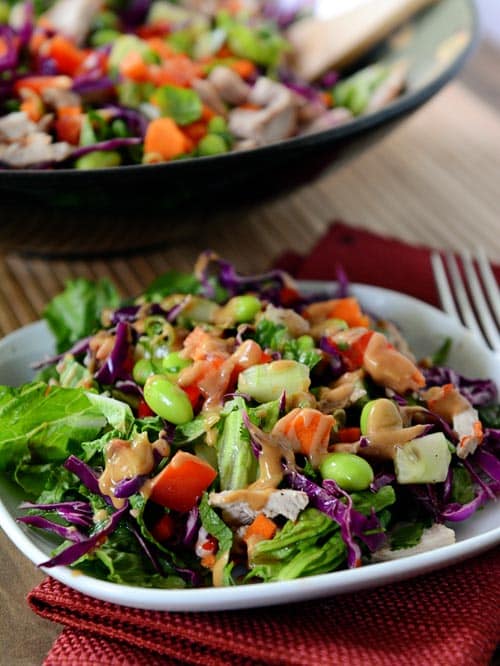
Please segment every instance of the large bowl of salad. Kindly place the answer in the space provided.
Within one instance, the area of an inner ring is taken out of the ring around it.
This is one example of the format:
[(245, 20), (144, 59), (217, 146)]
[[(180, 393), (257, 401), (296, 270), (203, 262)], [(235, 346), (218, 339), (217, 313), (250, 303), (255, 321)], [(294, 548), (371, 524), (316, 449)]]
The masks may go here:
[[(471, 0), (442, 0), (429, 4), (398, 31), (355, 62), (300, 66), (299, 51), (313, 48), (297, 38), (297, 26), (332, 11), (334, 3), (267, 0), (180, 1), (161, 0), (2, 0), (0, 7), (0, 186), (5, 192), (40, 195), (54, 203), (129, 203), (139, 199), (173, 206), (181, 200), (201, 201), (200, 195), (251, 196), (304, 181), (341, 156), (358, 152), (400, 119), (429, 99), (455, 75), (471, 50), (477, 30)], [(336, 37), (334, 23), (331, 34), (321, 34), (325, 53)]]
[(75, 280), (45, 308), (45, 318), (0, 342), (0, 515), (2, 528), (30, 560), (55, 578), (91, 596), (135, 607), (177, 610), (215, 610), (283, 603), (360, 589), (416, 575), (467, 558), (499, 542), (500, 449), (499, 360), (460, 325), (437, 309), (399, 293), (363, 285), (322, 283), (295, 285), (282, 271), (245, 277), (213, 253), (204, 253), (192, 275), (168, 272), (136, 299), (123, 303), (110, 283)]

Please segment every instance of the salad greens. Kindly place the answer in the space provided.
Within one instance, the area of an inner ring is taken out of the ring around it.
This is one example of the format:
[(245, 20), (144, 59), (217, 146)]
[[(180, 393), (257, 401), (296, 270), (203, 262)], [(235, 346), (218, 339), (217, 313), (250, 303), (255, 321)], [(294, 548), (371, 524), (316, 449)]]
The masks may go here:
[(36, 379), (21, 387), (0, 386), (0, 473), (22, 487), (26, 497), (20, 522), (53, 535), (60, 541), (44, 567), (65, 565), (115, 583), (164, 588), (229, 585), (285, 580), (367, 565), (388, 555), (392, 558), (416, 547), (425, 550), (430, 527), (433, 548), (454, 538), (449, 524), (466, 519), (500, 493), (500, 437), (497, 389), (491, 380), (465, 378), (447, 366), (415, 361), (391, 326), (368, 315), (344, 283), (340, 294), (303, 297), (287, 274), (277, 271), (255, 276), (240, 276), (228, 262), (206, 251), (190, 275), (169, 271), (134, 300), (122, 303), (112, 284), (74, 279), (45, 309), (45, 316), (57, 343), (58, 355), (40, 360)]
[(29, 169), (71, 168), (85, 170), (222, 155), (231, 151), (251, 149), (294, 136), (332, 128), (387, 104), (404, 90), (406, 75), (401, 63), (370, 65), (339, 80), (339, 73), (327, 70), (319, 81), (303, 81), (294, 70), (294, 52), (286, 28), (311, 12), (308, 1), (297, 2), (293, 8), (279, 0), (219, 0), (215, 3), (181, 0), (0, 0), (0, 168)]

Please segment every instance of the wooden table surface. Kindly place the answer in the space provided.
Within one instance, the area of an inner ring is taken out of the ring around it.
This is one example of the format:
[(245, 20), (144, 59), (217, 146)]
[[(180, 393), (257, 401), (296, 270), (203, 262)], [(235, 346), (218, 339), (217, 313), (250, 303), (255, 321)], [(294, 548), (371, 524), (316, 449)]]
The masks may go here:
[[(0, 232), (0, 335), (4, 335), (27, 323), (38, 319), (47, 300), (61, 290), (66, 279), (77, 276), (95, 277), (109, 276), (125, 296), (136, 294), (157, 275), (171, 268), (189, 270), (200, 251), (209, 247), (236, 264), (242, 273), (264, 270), (283, 252), (290, 249), (306, 253), (321, 237), (332, 220), (341, 218), (347, 222), (414, 243), (456, 249), (483, 244), (492, 261), (500, 262), (500, 114), (462, 84), (457, 82), (450, 85), (428, 104), (399, 126), (388, 136), (357, 158), (323, 175), (307, 186), (273, 200), (214, 216), (208, 211), (202, 216), (175, 221), (176, 232), (153, 250), (107, 258), (87, 256), (85, 244), (79, 246), (81, 256), (42, 258), (20, 251), (20, 233), (26, 250), (47, 239), (39, 229), (50, 229), (51, 211), (42, 208), (25, 214), (14, 208), (0, 209), (0, 219), (4, 223)], [(0, 663), (9, 666), (39, 666), (59, 631), (57, 626), (41, 620), (31, 613), (25, 602), (25, 595), (42, 577), (32, 564), (19, 554), (2, 533), (0, 537)], [(68, 251), (72, 250), (72, 220), (69, 214), (66, 241)], [(130, 232), (140, 235), (140, 228)]]

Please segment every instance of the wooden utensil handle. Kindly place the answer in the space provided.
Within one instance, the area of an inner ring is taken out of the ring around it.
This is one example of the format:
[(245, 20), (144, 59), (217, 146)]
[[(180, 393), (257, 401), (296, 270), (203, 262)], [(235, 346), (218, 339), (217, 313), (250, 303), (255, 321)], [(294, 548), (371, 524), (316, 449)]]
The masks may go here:
[(356, 60), (403, 22), (428, 5), (433, 4), (437, 0), (371, 0), (345, 13), (328, 19), (308, 18), (297, 22), (290, 27), (287, 36), (294, 49), (293, 67), (299, 77), (310, 82), (329, 69), (342, 69)]

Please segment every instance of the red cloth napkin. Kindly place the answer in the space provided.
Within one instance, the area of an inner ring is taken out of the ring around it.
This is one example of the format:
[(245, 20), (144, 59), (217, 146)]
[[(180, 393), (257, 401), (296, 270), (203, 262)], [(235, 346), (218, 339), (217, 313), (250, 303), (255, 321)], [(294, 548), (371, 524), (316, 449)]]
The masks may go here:
[[(360, 282), (403, 292), (439, 307), (439, 298), (435, 285), (430, 260), (430, 251), (427, 247), (410, 245), (396, 239), (383, 237), (369, 231), (348, 226), (340, 222), (335, 222), (330, 228), (327, 233), (316, 245), (307, 257), (292, 253), (287, 253), (278, 259), (277, 266), (289, 272), (298, 279), (336, 280), (336, 268), (341, 267), (352, 282)], [(493, 271), (497, 280), (500, 280), (500, 266), (494, 266)]]
[[(267, 608), (213, 613), (182, 613), (147, 611), (123, 607), (89, 598), (48, 577), (27, 596), (30, 606), (36, 613), (65, 627), (44, 662), (44, 666), (148, 666), (198, 664), (205, 666), (301, 665), (391, 666), (395, 665), (487, 666), (500, 639), (500, 547), (475, 558), (442, 570), (376, 589), (323, 600)], [(428, 249), (411, 247), (403, 243), (336, 223), (306, 258), (288, 253), (277, 264), (301, 279), (335, 279), (337, 266), (341, 265), (351, 280), (400, 290), (434, 304), (439, 303), (432, 279)]]

